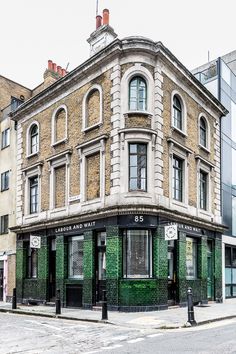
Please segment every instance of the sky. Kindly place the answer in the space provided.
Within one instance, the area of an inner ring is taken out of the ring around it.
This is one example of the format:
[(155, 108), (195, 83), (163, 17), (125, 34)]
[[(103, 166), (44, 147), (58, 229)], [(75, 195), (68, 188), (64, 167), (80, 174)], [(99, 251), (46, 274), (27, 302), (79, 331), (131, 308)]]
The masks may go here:
[[(75, 68), (89, 57), (89, 45), (86, 40), (95, 29), (96, 0), (0, 0), (0, 75), (4, 76), (32, 89), (43, 81), (43, 75), (49, 58), (64, 68), (68, 65), (69, 71)], [(99, 0), (99, 14), (105, 8), (110, 9), (110, 24), (121, 39), (128, 36), (137, 35), (147, 37), (155, 41), (160, 41), (190, 70), (208, 61), (208, 50), (211, 60), (236, 49), (235, 29), (236, 15), (236, 0), (217, 0), (165, 0), (161, 1), (155, 0)]]

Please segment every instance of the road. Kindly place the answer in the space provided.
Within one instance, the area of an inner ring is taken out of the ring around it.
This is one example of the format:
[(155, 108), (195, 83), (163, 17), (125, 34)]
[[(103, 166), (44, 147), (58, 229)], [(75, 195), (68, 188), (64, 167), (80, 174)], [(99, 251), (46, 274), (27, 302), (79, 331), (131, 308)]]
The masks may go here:
[(102, 324), (37, 317), (0, 313), (0, 353), (3, 354), (17, 353), (28, 354), (54, 353), (61, 354), (67, 353), (72, 354), (82, 353), (91, 354), (99, 353), (116, 354), (130, 353), (141, 354), (190, 353), (204, 353), (225, 354), (236, 353), (236, 319), (218, 322), (193, 328), (173, 330), (140, 329), (127, 327), (123, 327), (107, 324)]

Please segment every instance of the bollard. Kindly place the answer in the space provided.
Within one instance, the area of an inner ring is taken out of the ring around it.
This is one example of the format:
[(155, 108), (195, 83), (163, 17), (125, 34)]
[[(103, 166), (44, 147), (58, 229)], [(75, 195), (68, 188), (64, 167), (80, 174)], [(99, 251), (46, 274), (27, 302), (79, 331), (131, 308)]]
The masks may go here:
[(61, 306), (60, 293), (60, 289), (57, 289), (56, 294), (56, 313), (57, 315), (61, 314)]
[(102, 305), (102, 320), (108, 320), (107, 304), (106, 290), (103, 290), (102, 293), (102, 300), (103, 298)]
[(13, 288), (13, 292), (12, 303), (12, 309), (17, 309), (17, 301), (16, 292), (16, 288)]
[(190, 286), (187, 291), (188, 310), (188, 321), (191, 325), (192, 326), (198, 325), (197, 324), (194, 317), (194, 312), (193, 301), (192, 296), (193, 296), (192, 292), (192, 288)]

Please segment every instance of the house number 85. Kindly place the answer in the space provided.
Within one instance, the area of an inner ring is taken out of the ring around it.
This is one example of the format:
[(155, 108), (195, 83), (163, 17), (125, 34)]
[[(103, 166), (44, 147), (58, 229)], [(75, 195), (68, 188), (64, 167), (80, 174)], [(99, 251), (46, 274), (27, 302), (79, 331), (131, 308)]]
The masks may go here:
[(136, 223), (141, 222), (141, 224), (144, 220), (143, 216), (139, 215), (141, 216), (137, 215), (134, 217), (134, 220)]

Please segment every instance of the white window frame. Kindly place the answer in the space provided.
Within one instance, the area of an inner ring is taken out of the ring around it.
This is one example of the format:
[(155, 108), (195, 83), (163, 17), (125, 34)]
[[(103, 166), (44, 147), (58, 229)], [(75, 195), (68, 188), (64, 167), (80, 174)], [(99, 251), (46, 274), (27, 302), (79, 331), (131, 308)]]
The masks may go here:
[[(210, 152), (210, 127), (209, 122), (206, 116), (202, 113), (200, 113), (198, 117), (198, 135), (199, 147), (204, 150), (208, 152)], [(201, 118), (204, 119), (206, 127), (206, 146), (202, 145), (200, 139), (200, 124)]]
[[(103, 93), (101, 85), (95, 84), (92, 86), (91, 86), (84, 96), (83, 98), (82, 107), (82, 131), (85, 132), (102, 125), (103, 121)], [(99, 121), (96, 123), (90, 126), (87, 125), (87, 116), (88, 112), (87, 103), (89, 96), (92, 91), (96, 91), (96, 89), (99, 93)]]
[[(121, 83), (121, 90), (122, 94), (121, 103), (122, 114), (121, 121), (121, 128), (125, 128), (125, 120), (124, 115), (131, 114), (129, 113), (140, 114), (149, 116), (153, 116), (154, 106), (154, 79), (150, 71), (139, 63), (136, 63), (135, 65), (126, 70), (122, 78)], [(130, 81), (137, 76), (142, 77), (146, 82), (147, 92), (146, 111), (140, 111), (136, 110), (134, 111), (130, 111), (129, 106), (129, 89)]]
[[(175, 90), (171, 92), (171, 127), (175, 130), (182, 134), (182, 135), (187, 136), (187, 108), (185, 102), (185, 101), (179, 91)], [(174, 95), (175, 97), (176, 95), (180, 102), (182, 111), (182, 125), (183, 129), (182, 130), (175, 126), (174, 121), (174, 110), (173, 105)]]
[[(81, 203), (86, 204), (91, 204), (99, 201), (104, 203), (105, 195), (105, 142), (108, 136), (104, 135), (94, 139), (90, 141), (77, 146), (79, 156), (80, 164), (80, 187), (81, 199)], [(86, 180), (86, 158), (98, 152), (100, 153), (100, 197), (91, 200), (87, 200), (86, 189), (87, 191)]]
[[(23, 178), (25, 182), (24, 195), (24, 215), (27, 216), (33, 217), (38, 216), (38, 215), (41, 211), (41, 183), (42, 165), (40, 164), (36, 164), (24, 170), (23, 171)], [(38, 176), (38, 209), (37, 213), (30, 213), (30, 178)]]
[[(39, 150), (40, 138), (39, 140), (40, 134), (40, 130), (39, 123), (37, 121), (33, 121), (29, 126), (27, 129), (26, 136), (26, 147), (27, 145), (26, 157), (28, 158), (30, 157), (38, 154)], [(31, 130), (34, 125), (36, 125), (38, 129), (38, 148), (36, 152), (32, 153), (31, 150)]]
[[(211, 180), (212, 178), (211, 173), (214, 166), (215, 165), (211, 164), (204, 159), (197, 155), (195, 158), (197, 159), (197, 188), (196, 192), (197, 198), (197, 207), (199, 211), (199, 213), (205, 214), (209, 215), (208, 214), (212, 212), (212, 195), (211, 191), (212, 185)], [(201, 208), (200, 207), (200, 171), (206, 172), (207, 176), (207, 206), (206, 210)]]
[[(4, 149), (10, 146), (10, 127), (7, 127), (9, 128), (4, 129), (1, 134), (1, 149)], [(3, 143), (4, 141), (4, 145)]]
[[(70, 243), (72, 240), (77, 241), (83, 241), (83, 259), (84, 257), (84, 235), (79, 235), (77, 236), (71, 236), (68, 241), (68, 278), (71, 279), (77, 279), (83, 280), (84, 276), (84, 268), (83, 270), (83, 274), (79, 275), (74, 275), (76, 276), (70, 275), (70, 271), (71, 261), (69, 257), (70, 253)], [(83, 260), (82, 261), (84, 264)]]
[[(64, 105), (61, 105), (55, 109), (52, 115), (51, 124), (51, 146), (55, 146), (63, 142), (66, 142), (68, 138), (68, 113), (67, 106), (63, 104)], [(60, 140), (56, 141), (56, 126), (55, 121), (56, 123), (56, 118), (57, 114), (60, 110), (64, 110), (65, 112), (65, 136)]]
[(187, 273), (187, 251), (186, 254), (186, 279), (189, 280), (194, 280), (198, 279), (198, 256), (199, 258), (198, 251), (198, 242), (196, 238), (192, 237), (189, 235), (187, 235), (186, 238), (186, 244), (188, 239), (189, 241), (191, 238), (192, 245), (194, 245), (196, 254), (195, 255), (194, 261), (195, 269), (195, 275), (193, 276), (188, 276)]

